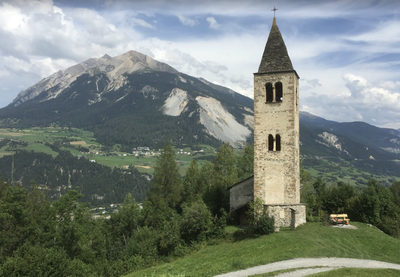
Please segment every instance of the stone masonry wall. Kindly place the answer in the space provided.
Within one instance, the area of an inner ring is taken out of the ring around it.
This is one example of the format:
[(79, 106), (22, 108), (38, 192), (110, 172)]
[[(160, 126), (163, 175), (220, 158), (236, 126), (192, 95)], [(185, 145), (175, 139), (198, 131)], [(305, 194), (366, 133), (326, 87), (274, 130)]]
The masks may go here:
[(267, 211), (269, 216), (273, 216), (275, 220), (275, 231), (279, 231), (279, 227), (292, 227), (293, 229), (298, 226), (306, 223), (306, 206), (303, 204), (297, 204), (295, 205), (266, 205)]
[[(300, 204), (300, 179), (299, 156), (299, 119), (298, 96), (298, 78), (295, 72), (285, 72), (262, 74), (256, 73), (254, 77), (254, 189), (254, 197), (262, 198), (264, 205), (295, 204)], [(279, 81), (283, 84), (283, 98), (281, 102), (266, 103), (266, 93), (265, 84), (269, 82), (273, 84)], [(281, 138), (281, 151), (268, 151), (268, 137), (269, 133), (275, 137), (278, 133)]]

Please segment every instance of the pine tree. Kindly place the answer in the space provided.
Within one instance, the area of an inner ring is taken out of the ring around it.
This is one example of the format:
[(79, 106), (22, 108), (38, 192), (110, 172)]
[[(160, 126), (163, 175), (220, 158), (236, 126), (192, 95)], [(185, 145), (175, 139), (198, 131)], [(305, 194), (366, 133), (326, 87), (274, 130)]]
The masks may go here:
[(239, 180), (242, 180), (247, 178), (253, 175), (254, 173), (254, 146), (249, 144), (247, 144), (244, 149), (243, 153), (244, 154), (237, 159), (238, 176)]
[(185, 177), (182, 184), (183, 190), (182, 192), (183, 198), (185, 202), (192, 201), (196, 195), (201, 195), (203, 194), (203, 190), (201, 184), (200, 174), (200, 170), (197, 164), (196, 160), (193, 159), (190, 165), (186, 171)]
[(175, 156), (175, 152), (170, 144), (166, 144), (163, 149), (162, 154), (158, 158), (155, 168), (154, 177), (151, 183), (151, 187), (148, 196), (148, 200), (156, 207), (168, 207), (174, 209), (176, 209), (181, 199), (181, 178), (179, 174), (178, 167)]
[(212, 186), (208, 190), (205, 197), (205, 202), (214, 216), (219, 213), (222, 207), (226, 212), (229, 212), (229, 193), (226, 189), (238, 181), (237, 173), (236, 160), (232, 149), (229, 143), (223, 143), (218, 150), (213, 166), (213, 179)]

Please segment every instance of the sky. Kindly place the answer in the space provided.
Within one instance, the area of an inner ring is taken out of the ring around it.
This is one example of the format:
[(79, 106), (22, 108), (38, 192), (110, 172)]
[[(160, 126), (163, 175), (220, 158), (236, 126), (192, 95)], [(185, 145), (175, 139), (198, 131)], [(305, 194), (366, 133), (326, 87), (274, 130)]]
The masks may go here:
[(276, 19), (294, 67), (300, 77), (300, 110), (331, 120), (342, 122), (363, 121), (379, 127), (400, 129), (400, 0), (274, 0), (63, 0), (0, 0), (0, 108), (9, 105), (20, 92), (55, 72), (91, 58), (97, 58), (104, 55), (117, 56), (131, 50), (135, 50), (167, 64), (184, 73), (228, 87), (253, 99), (253, 75), (258, 69), (274, 16), (272, 9), (276, 8)]

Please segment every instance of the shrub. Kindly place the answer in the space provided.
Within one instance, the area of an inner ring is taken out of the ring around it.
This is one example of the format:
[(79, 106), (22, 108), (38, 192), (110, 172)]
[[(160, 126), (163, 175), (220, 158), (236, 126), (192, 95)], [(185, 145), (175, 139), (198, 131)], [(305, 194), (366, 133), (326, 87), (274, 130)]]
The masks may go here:
[(248, 232), (255, 235), (264, 235), (268, 234), (273, 233), (275, 229), (274, 224), (275, 226), (274, 218), (269, 216), (263, 206), (261, 199), (258, 198), (253, 201), (249, 203), (249, 208), (246, 213), (249, 225)]
[(226, 233), (225, 230), (227, 223), (227, 214), (223, 208), (221, 208), (220, 211), (220, 216), (216, 215), (213, 220), (212, 234), (210, 235), (214, 238), (221, 238), (225, 237)]
[(182, 221), (181, 230), (182, 238), (187, 242), (193, 242), (204, 241), (207, 237), (212, 229), (212, 217), (210, 212), (205, 204), (201, 198), (199, 198), (194, 202), (187, 204), (182, 204)]

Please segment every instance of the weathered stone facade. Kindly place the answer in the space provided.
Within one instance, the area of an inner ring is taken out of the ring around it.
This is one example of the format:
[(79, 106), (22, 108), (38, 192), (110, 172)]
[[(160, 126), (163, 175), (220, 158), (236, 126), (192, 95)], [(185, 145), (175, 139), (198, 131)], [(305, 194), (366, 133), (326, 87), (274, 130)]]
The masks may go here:
[(279, 227), (290, 227), (294, 229), (298, 226), (306, 223), (306, 208), (304, 204), (294, 204), (292, 205), (266, 205), (269, 216), (273, 216), (275, 220), (275, 231), (279, 231)]
[(295, 227), (305, 222), (305, 206), (300, 203), (300, 160), (299, 137), (299, 78), (292, 65), (284, 42), (274, 18), (273, 23), (258, 72), (254, 74), (254, 197), (262, 199), (263, 203), (268, 207), (268, 213), (274, 216), (276, 227), (287, 226)]
[(267, 41), (258, 72), (254, 74), (254, 176), (238, 183), (230, 188), (230, 204), (231, 212), (235, 212), (241, 224), (244, 224), (243, 215), (249, 202), (257, 198), (261, 199), (268, 213), (275, 218), (275, 227), (277, 231), (282, 227), (290, 227), (294, 228), (306, 222), (306, 212), (305, 205), (300, 203), (300, 160), (299, 137), (299, 78), (293, 67), (281, 34), (274, 18), (270, 33)]
[[(298, 78), (295, 72), (287, 73), (272, 73), (262, 74), (256, 73), (254, 77), (254, 189), (255, 197), (262, 199), (265, 204), (295, 204), (300, 202), (299, 141), (299, 121), (298, 98)], [(278, 102), (267, 103), (266, 99), (265, 84), (270, 83), (274, 84), (277, 82), (282, 82), (283, 94), (282, 101)], [(278, 134), (280, 138), (280, 150), (276, 150), (276, 138)], [(272, 134), (274, 142), (272, 151), (269, 149), (269, 145)]]

